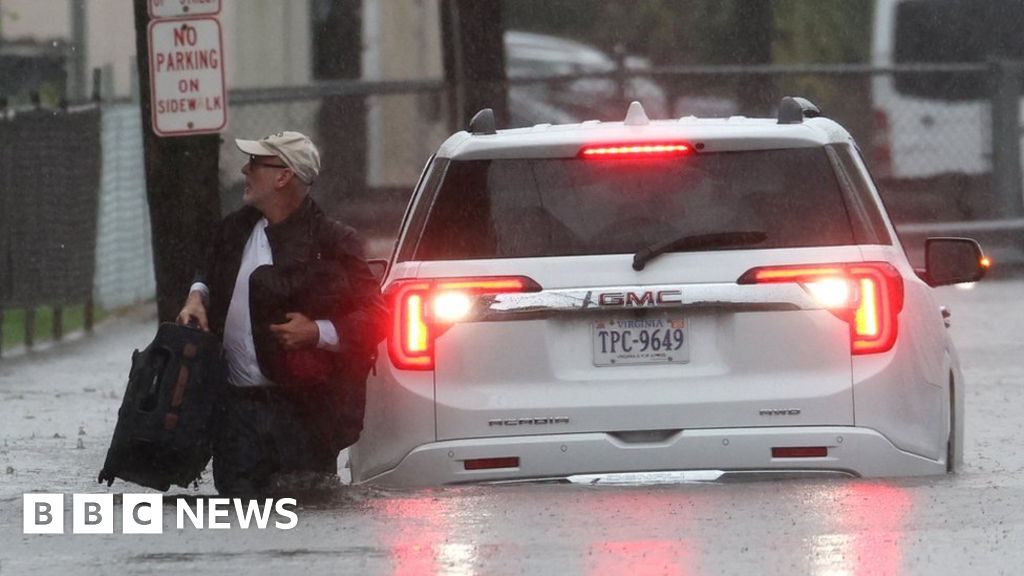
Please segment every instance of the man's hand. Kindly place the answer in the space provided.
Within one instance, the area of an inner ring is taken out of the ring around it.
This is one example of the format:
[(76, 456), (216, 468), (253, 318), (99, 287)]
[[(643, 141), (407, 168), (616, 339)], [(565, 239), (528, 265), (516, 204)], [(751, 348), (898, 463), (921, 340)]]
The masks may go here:
[(185, 303), (177, 318), (177, 324), (185, 325), (194, 320), (202, 331), (209, 332), (206, 309), (202, 299), (202, 295), (195, 291), (190, 294)]
[(320, 337), (319, 328), (315, 322), (301, 313), (286, 313), (287, 322), (280, 324), (271, 324), (270, 328), (281, 346), (285, 349), (292, 350), (306, 348), (314, 348), (318, 345)]

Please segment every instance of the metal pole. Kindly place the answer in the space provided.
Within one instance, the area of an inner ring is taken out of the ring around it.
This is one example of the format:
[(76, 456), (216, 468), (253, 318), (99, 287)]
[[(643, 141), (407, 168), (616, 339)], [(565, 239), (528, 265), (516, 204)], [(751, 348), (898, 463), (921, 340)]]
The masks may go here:
[(89, 297), (84, 306), (84, 328), (87, 333), (92, 333), (94, 324), (94, 302), (92, 297)]
[(63, 318), (64, 310), (62, 306), (53, 306), (52, 327), (52, 340), (55, 342), (62, 340), (63, 336)]
[(465, 117), (466, 92), (464, 64), (464, 54), (461, 35), (461, 24), (458, 4), (458, 0), (447, 0), (448, 14), (450, 21), (450, 26), (448, 31), (451, 35), (450, 44), (453, 57), (453, 78), (454, 82), (453, 101), (451, 120), (453, 130), (457, 130), (465, 126), (469, 119)]
[(35, 339), (35, 308), (31, 306), (27, 306), (24, 310), (24, 342), (26, 349), (30, 350), (34, 347)]
[(102, 68), (97, 67), (92, 70), (92, 90), (91, 101), (97, 103), (101, 102), (103, 93), (102, 86)]
[(71, 48), (73, 52), (70, 65), (72, 78), (71, 93), (67, 99), (73, 102), (82, 102), (86, 97), (87, 84), (86, 73), (86, 5), (85, 0), (72, 0), (70, 5), (72, 27)]
[(1024, 216), (1024, 199), (1022, 195), (1020, 100), (1024, 86), (1024, 62), (998, 61), (991, 64), (991, 69), (994, 80), (994, 90), (991, 107), (993, 166), (993, 192), (999, 218), (1015, 218)]
[(625, 46), (620, 42), (615, 45), (613, 51), (615, 62), (615, 70), (616, 98), (620, 106), (620, 110), (625, 110), (629, 103), (627, 99), (627, 81), (628, 83), (626, 64), (625, 65), (626, 50)]

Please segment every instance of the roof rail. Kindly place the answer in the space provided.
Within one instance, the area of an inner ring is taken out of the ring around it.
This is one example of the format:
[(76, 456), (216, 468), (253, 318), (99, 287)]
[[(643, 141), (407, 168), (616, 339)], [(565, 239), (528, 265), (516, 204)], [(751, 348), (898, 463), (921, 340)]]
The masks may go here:
[(781, 99), (778, 109), (778, 124), (798, 124), (802, 123), (804, 118), (812, 118), (821, 116), (821, 113), (817, 106), (807, 99), (800, 97), (790, 97), (788, 96)]
[(483, 135), (496, 134), (496, 124), (493, 109), (489, 108), (484, 108), (477, 112), (472, 118), (469, 125), (469, 131), (474, 134), (479, 134)]

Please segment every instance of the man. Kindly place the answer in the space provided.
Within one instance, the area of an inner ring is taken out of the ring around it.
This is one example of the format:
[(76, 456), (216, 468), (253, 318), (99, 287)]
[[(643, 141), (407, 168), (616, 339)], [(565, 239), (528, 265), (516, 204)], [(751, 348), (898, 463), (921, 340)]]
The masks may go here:
[(241, 170), (245, 177), (244, 206), (224, 219), (216, 233), (205, 269), (200, 272), (179, 315), (178, 323), (196, 322), (201, 329), (221, 334), (228, 368), (228, 392), (221, 406), (213, 444), (213, 471), (216, 489), (223, 494), (255, 494), (279, 491), (298, 478), (337, 474), (337, 453), (356, 440), (362, 425), (366, 378), (377, 344), (386, 333), (386, 310), (377, 283), (364, 258), (361, 243), (352, 229), (327, 218), (308, 194), (321, 166), (318, 150), (310, 139), (301, 133), (287, 131), (258, 140), (236, 140), (236, 146), (250, 158)]

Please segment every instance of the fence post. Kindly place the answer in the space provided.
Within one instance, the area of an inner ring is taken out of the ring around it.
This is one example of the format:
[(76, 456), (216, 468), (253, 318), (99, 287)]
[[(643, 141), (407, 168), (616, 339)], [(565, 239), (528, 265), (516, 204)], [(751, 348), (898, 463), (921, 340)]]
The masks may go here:
[(1012, 61), (997, 61), (992, 63), (992, 74), (994, 81), (991, 109), (991, 124), (993, 163), (993, 184), (999, 218), (1015, 218), (1024, 216), (1024, 199), (1022, 193), (1020, 106), (1021, 92), (1023, 87), (1024, 63)]
[(98, 67), (94, 67), (92, 71), (92, 88), (91, 101), (97, 103), (101, 102), (103, 93), (102, 88), (102, 69)]
[(86, 333), (92, 333), (94, 322), (94, 299), (90, 295), (84, 306), (84, 329)]
[(625, 111), (630, 103), (627, 97), (627, 84), (628, 80), (625, 60), (626, 58), (626, 49), (624, 44), (620, 42), (615, 44), (613, 52), (615, 64), (615, 78), (616, 98), (617, 102), (620, 106), (619, 111)]
[(62, 306), (58, 305), (52, 308), (53, 312), (52, 323), (52, 339), (55, 343), (63, 339), (63, 318), (64, 310)]
[(24, 342), (26, 350), (30, 350), (34, 347), (35, 339), (35, 308), (31, 306), (26, 306), (24, 312)]

